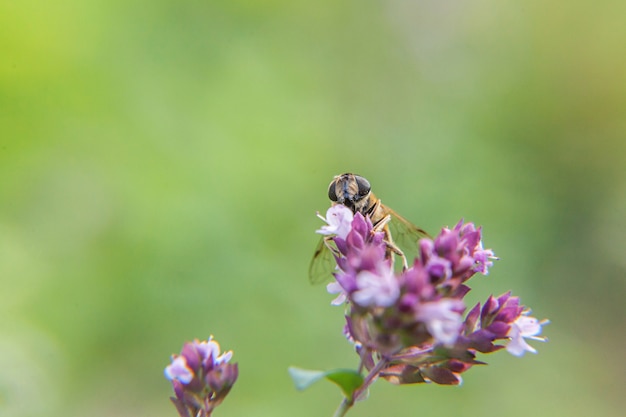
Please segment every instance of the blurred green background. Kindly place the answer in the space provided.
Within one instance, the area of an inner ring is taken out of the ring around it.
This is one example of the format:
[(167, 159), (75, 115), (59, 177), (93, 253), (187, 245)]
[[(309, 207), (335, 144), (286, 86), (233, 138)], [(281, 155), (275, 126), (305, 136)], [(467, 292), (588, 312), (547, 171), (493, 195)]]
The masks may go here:
[(490, 364), (465, 373), (463, 387), (374, 385), (369, 401), (360, 404), (348, 415), (622, 416), (625, 403), (626, 189), (626, 3), (614, 1), (354, 1), (70, 1), (0, 0), (0, 416), (176, 416), (162, 370), (186, 340), (214, 335), (225, 349), (234, 349), (241, 377), (216, 416), (330, 416), (341, 400), (336, 387), (321, 383), (302, 393), (295, 391), (286, 371), (289, 365), (313, 368), (355, 367), (358, 359), (342, 336), (342, 309), (328, 305), (333, 297), (307, 281), (307, 266), (317, 241), (315, 211), (328, 208), (326, 189), (333, 175), (349, 171), (364, 175), (384, 202), (431, 233), (462, 218), (484, 226), (484, 242), (502, 258), (487, 277), (476, 277), (470, 302), (512, 289), (539, 317), (553, 320), (544, 330), (550, 343), (534, 343), (540, 354), (516, 358), (504, 352), (480, 357)]

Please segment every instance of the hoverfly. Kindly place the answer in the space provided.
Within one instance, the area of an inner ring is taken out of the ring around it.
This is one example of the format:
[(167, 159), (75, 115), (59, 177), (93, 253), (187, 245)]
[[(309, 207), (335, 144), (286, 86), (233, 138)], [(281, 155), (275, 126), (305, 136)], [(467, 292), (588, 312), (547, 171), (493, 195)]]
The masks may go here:
[[(388, 249), (388, 256), (398, 255), (402, 260), (404, 270), (408, 267), (407, 258), (403, 249), (410, 254), (417, 254), (419, 238), (429, 237), (428, 233), (417, 227), (390, 208), (384, 205), (371, 191), (370, 183), (363, 177), (349, 172), (335, 177), (329, 186), (328, 195), (333, 205), (341, 204), (352, 210), (354, 214), (358, 212), (369, 218), (375, 231), (382, 231), (385, 235), (384, 239)], [(312, 284), (327, 281), (335, 269), (335, 263), (332, 252), (327, 243), (326, 238), (322, 237), (316, 249), (309, 268), (309, 278)]]

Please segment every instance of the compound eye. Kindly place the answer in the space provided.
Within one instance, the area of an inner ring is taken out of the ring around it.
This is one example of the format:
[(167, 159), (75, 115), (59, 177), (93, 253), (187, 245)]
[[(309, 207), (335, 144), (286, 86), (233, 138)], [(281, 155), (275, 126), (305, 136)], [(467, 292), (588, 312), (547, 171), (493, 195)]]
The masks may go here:
[(329, 185), (328, 194), (329, 199), (334, 202), (337, 202), (338, 200), (336, 193), (336, 181), (333, 180)]
[(358, 186), (358, 195), (362, 197), (366, 196), (371, 191), (371, 187), (369, 182), (363, 177), (356, 175), (355, 174), (355, 178)]

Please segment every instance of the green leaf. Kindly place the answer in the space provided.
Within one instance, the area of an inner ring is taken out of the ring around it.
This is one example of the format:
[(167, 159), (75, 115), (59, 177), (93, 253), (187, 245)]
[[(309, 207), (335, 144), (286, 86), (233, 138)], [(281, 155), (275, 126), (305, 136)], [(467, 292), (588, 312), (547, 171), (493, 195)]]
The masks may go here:
[(358, 372), (354, 370), (348, 369), (335, 369), (337, 370), (326, 371), (325, 377), (339, 386), (343, 392), (346, 398), (351, 398), (355, 390), (359, 388), (363, 383), (364, 379), (362, 375)]
[(317, 370), (308, 370), (295, 367), (289, 367), (288, 370), (297, 390), (304, 390), (317, 381), (325, 377), (325, 372)]
[(339, 386), (346, 397), (350, 398), (356, 389), (357, 389), (363, 384), (363, 376), (357, 371), (349, 369), (337, 369), (328, 371), (308, 370), (289, 366), (288, 370), (297, 390), (304, 390), (314, 383), (323, 378), (325, 378)]

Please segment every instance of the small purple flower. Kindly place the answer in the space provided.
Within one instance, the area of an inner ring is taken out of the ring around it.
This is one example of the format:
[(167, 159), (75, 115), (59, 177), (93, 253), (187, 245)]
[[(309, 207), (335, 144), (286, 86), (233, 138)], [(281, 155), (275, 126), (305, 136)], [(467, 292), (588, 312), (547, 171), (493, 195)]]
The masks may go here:
[(481, 229), (476, 227), (471, 223), (465, 223), (461, 220), (453, 229), (443, 228), (438, 236), (434, 240), (428, 239), (423, 239), (419, 242), (420, 254), (419, 262), (428, 270), (431, 282), (437, 285), (442, 289), (446, 289), (447, 295), (455, 296), (460, 299), (469, 289), (461, 285), (477, 272), (487, 274), (489, 267), (493, 265), (492, 259), (497, 259), (491, 250), (483, 248), (481, 237)]
[(400, 294), (400, 290), (398, 282), (391, 269), (383, 264), (376, 273), (368, 270), (360, 271), (356, 276), (357, 290), (351, 294), (352, 300), (357, 304), (363, 307), (389, 307), (395, 303)]
[(339, 252), (336, 257), (338, 271), (334, 273), (335, 281), (327, 285), (327, 291), (332, 294), (339, 294), (330, 304), (341, 305), (348, 299), (364, 307), (377, 305), (386, 307), (394, 303), (399, 295), (399, 290), (397, 280), (393, 274), (391, 262), (386, 256), (386, 246), (382, 238), (383, 233), (373, 233), (372, 223), (358, 212), (351, 220), (350, 228), (344, 238), (337, 236), (333, 238)]
[(461, 314), (465, 307), (464, 303), (460, 300), (450, 299), (440, 299), (442, 300), (420, 304), (415, 317), (419, 321), (425, 323), (428, 330), (436, 342), (447, 345), (453, 344), (459, 335), (463, 320)]
[(488, 275), (488, 270), (494, 263), (490, 260), (498, 259), (494, 254), (494, 252), (490, 249), (483, 249), (482, 240), (477, 247), (474, 253), (475, 266), (473, 270), (484, 275)]
[(184, 384), (188, 384), (193, 379), (194, 375), (193, 370), (187, 366), (187, 362), (184, 356), (173, 355), (172, 359), (172, 363), (166, 367), (164, 372), (167, 379), (171, 381), (177, 380)]
[(195, 344), (197, 349), (200, 354), (203, 361), (203, 366), (208, 369), (210, 369), (222, 363), (228, 362), (232, 357), (232, 351), (227, 351), (220, 355), (220, 347), (218, 343), (214, 340), (212, 335), (207, 341), (198, 342), (196, 339)]
[(331, 304), (336, 306), (341, 305), (346, 302), (347, 298), (347, 293), (343, 288), (337, 281), (333, 281), (326, 286), (328, 293), (333, 294), (339, 294), (332, 302), (331, 300)]
[(353, 215), (352, 211), (343, 205), (338, 204), (330, 207), (327, 211), (325, 218), (318, 214), (318, 217), (328, 224), (319, 229), (315, 232), (324, 235), (335, 235), (344, 240), (352, 227)]
[(166, 367), (164, 372), (167, 379), (171, 381), (176, 396), (171, 398), (181, 417), (187, 417), (191, 416), (204, 417), (210, 416), (213, 409), (223, 401), (238, 377), (238, 365), (228, 363), (232, 357), (232, 351), (221, 353), (219, 345), (212, 336), (206, 341), (194, 340), (183, 345), (180, 355), (172, 355), (172, 362)]
[(444, 258), (437, 256), (432, 256), (428, 261), (425, 266), (429, 274), (433, 277), (438, 281), (442, 281), (451, 277), (452, 275), (452, 263), (448, 260)]
[(516, 356), (522, 356), (526, 351), (534, 353), (537, 353), (536, 349), (529, 345), (525, 340), (527, 338), (540, 341), (546, 341), (546, 339), (538, 336), (542, 330), (542, 326), (550, 322), (546, 320), (540, 321), (533, 317), (528, 316), (531, 310), (526, 310), (513, 322), (508, 333), (508, 335), (511, 339), (506, 348), (508, 352)]
[(454, 230), (457, 231), (462, 238), (467, 247), (470, 256), (474, 258), (474, 266), (473, 271), (478, 272), (484, 275), (488, 275), (488, 268), (494, 264), (491, 260), (498, 260), (491, 249), (484, 249), (482, 241), (482, 227), (476, 228), (473, 223), (464, 223), (462, 219), (455, 227)]

